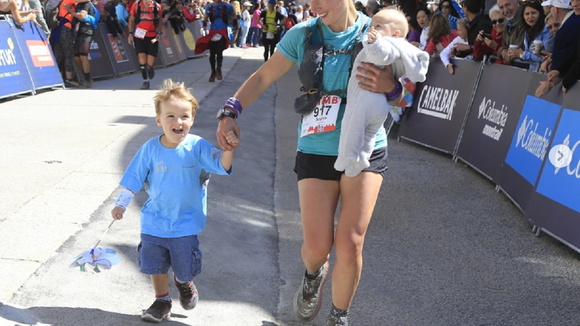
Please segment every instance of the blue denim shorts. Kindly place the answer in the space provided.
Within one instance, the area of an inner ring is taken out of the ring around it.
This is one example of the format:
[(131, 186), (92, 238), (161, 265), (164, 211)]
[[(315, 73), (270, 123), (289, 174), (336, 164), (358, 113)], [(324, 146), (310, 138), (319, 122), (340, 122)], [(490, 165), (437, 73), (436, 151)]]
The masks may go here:
[(202, 263), (202, 254), (199, 248), (199, 241), (196, 235), (174, 238), (161, 238), (145, 234), (141, 234), (141, 241), (137, 248), (138, 254), (137, 263), (140, 268), (140, 272), (150, 275), (161, 274), (167, 274), (170, 267), (179, 280), (187, 282), (193, 280), (193, 277), (201, 273)]

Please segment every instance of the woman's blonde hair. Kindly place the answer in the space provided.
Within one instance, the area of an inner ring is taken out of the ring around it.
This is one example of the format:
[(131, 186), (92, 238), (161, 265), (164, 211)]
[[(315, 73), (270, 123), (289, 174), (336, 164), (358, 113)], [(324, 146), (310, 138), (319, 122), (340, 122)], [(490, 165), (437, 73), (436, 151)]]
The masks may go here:
[(166, 79), (163, 81), (163, 85), (160, 91), (155, 95), (154, 99), (155, 111), (158, 116), (161, 114), (161, 102), (167, 102), (173, 100), (181, 100), (186, 101), (190, 103), (192, 108), (192, 117), (194, 117), (199, 106), (197, 101), (194, 96), (190, 92), (190, 90), (186, 88), (183, 82), (175, 82), (170, 79)]
[(235, 14), (240, 15), (241, 13), (241, 9), (239, 1), (235, 0), (231, 1), (231, 3), (233, 7)]
[(463, 18), (458, 21), (457, 22), (457, 26), (461, 26), (465, 29), (467, 29), (467, 25), (469, 21), (467, 18)]

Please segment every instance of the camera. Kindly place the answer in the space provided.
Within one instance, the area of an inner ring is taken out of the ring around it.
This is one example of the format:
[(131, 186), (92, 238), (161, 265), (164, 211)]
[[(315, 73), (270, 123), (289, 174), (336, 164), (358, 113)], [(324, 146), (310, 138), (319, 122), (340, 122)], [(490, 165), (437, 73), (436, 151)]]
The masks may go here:
[(488, 33), (484, 33), (486, 32), (482, 33), (482, 37), (489, 39), (492, 39), (491, 35)]

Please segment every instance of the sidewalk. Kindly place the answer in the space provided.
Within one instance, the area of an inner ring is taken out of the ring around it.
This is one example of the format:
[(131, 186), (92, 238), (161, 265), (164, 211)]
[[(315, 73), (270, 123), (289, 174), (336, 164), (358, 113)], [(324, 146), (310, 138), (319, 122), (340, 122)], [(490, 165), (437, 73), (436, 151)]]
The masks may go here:
[[(217, 145), (215, 112), (262, 63), (262, 48), (252, 49), (228, 49), (224, 54), (224, 81), (209, 84), (208, 58), (190, 60), (157, 72), (150, 91), (135, 90), (142, 84), (138, 74), (97, 82), (91, 90), (59, 90), (0, 103), (0, 281), (0, 325), (143, 325), (138, 315), (153, 302), (153, 292), (148, 277), (138, 272), (135, 249), (139, 240), (139, 210), (146, 197), (142, 191), (129, 207), (124, 219), (114, 223), (100, 245), (117, 250), (123, 262), (98, 274), (70, 268), (71, 258), (91, 248), (111, 222), (110, 211), (119, 192), (118, 183), (132, 156), (146, 140), (161, 133), (155, 123), (152, 96), (165, 77), (185, 81), (201, 104), (191, 131)], [(389, 167), (366, 238), (362, 277), (350, 311), (350, 326), (421, 325), (577, 325), (579, 318), (580, 263), (579, 254), (546, 235), (536, 238), (521, 213), (482, 176), (444, 154), (389, 137)], [(173, 300), (172, 319), (162, 325), (287, 326), (299, 325), (292, 313), (292, 299), (304, 270), (300, 255), (302, 236), (294, 164), (298, 116), (291, 106), (300, 89), (295, 67), (261, 96), (240, 118), (241, 146), (236, 149), (232, 176), (212, 176), (209, 188), (207, 225), (200, 237), (204, 271), (194, 280), (200, 292), (199, 306), (188, 312), (180, 308), (174, 286), (170, 287)], [(331, 282), (324, 288), (321, 314), (309, 325), (324, 326), (331, 301)]]

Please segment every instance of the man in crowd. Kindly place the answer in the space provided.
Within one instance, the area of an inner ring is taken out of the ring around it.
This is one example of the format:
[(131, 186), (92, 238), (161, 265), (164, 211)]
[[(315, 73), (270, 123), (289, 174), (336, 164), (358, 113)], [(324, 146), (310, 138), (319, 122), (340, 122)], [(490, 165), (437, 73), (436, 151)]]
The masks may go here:
[(516, 45), (523, 50), (524, 46), (524, 41), (525, 31), (521, 25), (517, 23), (519, 15), (519, 11), (520, 5), (518, 0), (498, 0), (497, 4), (500, 9), (507, 20), (505, 28), (504, 27), (502, 46), (498, 54), (501, 60), (507, 64), (511, 64), (514, 58), (510, 57), (508, 54), (509, 45)]
[[(463, 3), (463, 10), (465, 13), (466, 17), (469, 21), (467, 26), (468, 34), (468, 44), (457, 44), (456, 48), (458, 57), (465, 57), (473, 53), (473, 47), (478, 34), (482, 30), (486, 33), (490, 34), (492, 29), (492, 24), (488, 15), (484, 13), (481, 7), (482, 5), (481, 0), (465, 0)], [(483, 58), (475, 58), (479, 60)]]
[[(74, 22), (79, 25), (75, 26), (76, 34), (74, 45), (74, 60), (78, 67), (81, 68), (83, 74), (83, 78), (79, 83), (78, 88), (88, 88), (92, 87), (92, 81), (90, 73), (90, 62), (88, 59), (88, 55), (90, 47), (95, 31), (95, 27), (98, 23), (97, 18), (96, 7), (87, 2), (77, 4), (77, 10), (70, 14), (75, 18)], [(100, 0), (92, 0), (95, 6)]]

